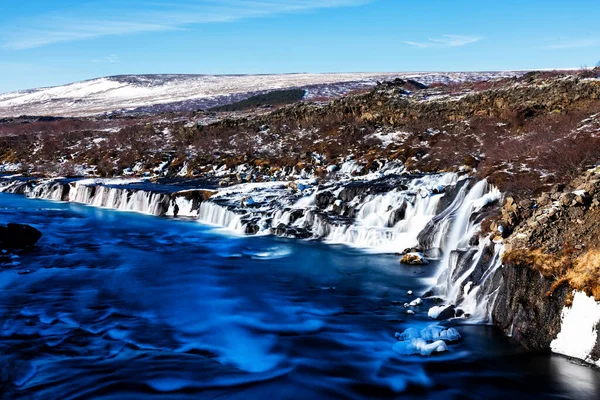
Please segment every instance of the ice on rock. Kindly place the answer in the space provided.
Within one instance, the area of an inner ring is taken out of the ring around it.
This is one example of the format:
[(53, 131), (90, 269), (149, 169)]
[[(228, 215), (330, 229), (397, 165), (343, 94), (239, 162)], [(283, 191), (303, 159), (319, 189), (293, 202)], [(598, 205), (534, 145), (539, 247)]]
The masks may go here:
[(446, 342), (453, 342), (458, 341), (461, 337), (458, 331), (453, 328), (447, 328), (437, 325), (431, 325), (419, 331), (419, 330), (413, 327), (408, 328), (402, 333), (395, 333), (395, 338), (399, 341), (393, 345), (393, 350), (402, 355), (414, 355), (419, 354), (424, 356), (429, 355), (435, 352), (443, 352), (448, 350)]
[(395, 336), (399, 341), (404, 341), (416, 339), (421, 337), (421, 336), (420, 332), (415, 328), (411, 327), (406, 329), (403, 333), (396, 333)]
[(432, 343), (428, 343), (424, 340), (419, 338), (408, 341), (400, 341), (394, 344), (393, 349), (396, 352), (402, 355), (414, 355), (419, 354), (423, 356), (428, 356), (435, 352), (442, 352), (447, 351), (447, 347), (446, 343), (442, 340), (437, 341)]
[(423, 302), (421, 298), (418, 298), (410, 302), (410, 306), (414, 306), (412, 307), (423, 304)]
[(420, 337), (427, 341), (431, 341), (442, 340), (449, 342), (453, 342), (458, 341), (461, 337), (458, 331), (454, 328), (446, 328), (442, 326), (436, 325), (431, 325), (421, 330)]
[(452, 305), (441, 305), (439, 306), (435, 306), (429, 309), (428, 313), (428, 317), (432, 319), (446, 319), (451, 318), (455, 316), (455, 307)]

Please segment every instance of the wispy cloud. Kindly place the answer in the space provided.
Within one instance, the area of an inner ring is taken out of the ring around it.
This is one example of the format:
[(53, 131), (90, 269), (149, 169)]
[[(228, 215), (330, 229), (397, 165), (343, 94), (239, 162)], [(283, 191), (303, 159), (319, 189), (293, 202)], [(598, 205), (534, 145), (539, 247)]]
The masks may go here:
[(95, 63), (120, 63), (120, 61), (121, 61), (119, 56), (114, 54), (112, 54), (104, 58), (98, 59), (93, 59), (92, 62)]
[(582, 38), (576, 39), (561, 41), (550, 45), (544, 47), (550, 49), (564, 49), (581, 48), (585, 48), (596, 47), (600, 46), (600, 38)]
[(470, 36), (447, 34), (449, 35), (443, 35), (438, 38), (430, 38), (426, 41), (421, 42), (411, 41), (404, 41), (405, 44), (415, 47), (423, 48), (438, 47), (458, 47), (477, 42), (484, 38), (477, 36)]
[(374, 0), (209, 0), (197, 1), (187, 0), (174, 2), (130, 0), (123, 0), (119, 2), (96, 2), (76, 10), (60, 11), (15, 23), (15, 27), (5, 27), (4, 32), (0, 32), (0, 47), (15, 50), (33, 48), (51, 44), (109, 36), (128, 35), (149, 32), (179, 30), (191, 25), (208, 23), (231, 22), (243, 19), (263, 17), (279, 14), (287, 14), (319, 9), (355, 6), (366, 4)]

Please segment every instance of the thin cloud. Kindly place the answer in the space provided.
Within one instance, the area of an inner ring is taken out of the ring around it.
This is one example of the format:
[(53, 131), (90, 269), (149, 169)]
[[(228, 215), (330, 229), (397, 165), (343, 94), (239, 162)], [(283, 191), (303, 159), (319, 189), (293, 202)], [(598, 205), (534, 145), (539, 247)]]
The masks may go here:
[(577, 39), (559, 42), (545, 47), (545, 48), (550, 49), (562, 49), (583, 48), (596, 47), (600, 46), (600, 39), (594, 38), (583, 38), (581, 39)]
[[(221, 23), (280, 14), (288, 14), (320, 9), (357, 6), (369, 3), (375, 0), (289, 0), (284, 1), (266, 0), (232, 0), (180, 1), (175, 4), (167, 2), (142, 2), (138, 0), (125, 0), (119, 3), (93, 3), (74, 11), (56, 12), (51, 14), (16, 22), (14, 26), (5, 30), (4, 34), (0, 33), (0, 47), (13, 50), (28, 49), (52, 44), (110, 36), (130, 35), (151, 32), (179, 30), (191, 25), (211, 23)], [(96, 19), (95, 15), (102, 15), (106, 17)]]
[(482, 37), (474, 36), (468, 36), (448, 34), (449, 35), (443, 35), (438, 38), (429, 38), (428, 41), (422, 42), (408, 41), (404, 41), (405, 44), (415, 47), (421, 48), (442, 47), (459, 47), (473, 43), (477, 42), (483, 39)]
[(119, 63), (121, 61), (118, 55), (113, 54), (101, 59), (93, 59), (92, 62), (97, 63), (112, 63), (110, 64)]

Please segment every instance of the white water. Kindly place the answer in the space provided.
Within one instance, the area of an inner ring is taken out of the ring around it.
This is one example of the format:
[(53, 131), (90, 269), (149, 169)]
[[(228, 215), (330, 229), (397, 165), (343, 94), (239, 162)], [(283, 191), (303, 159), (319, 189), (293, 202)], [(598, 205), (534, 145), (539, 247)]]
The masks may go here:
[(234, 231), (242, 233), (244, 232), (244, 228), (241, 222), (241, 216), (231, 211), (224, 207), (211, 202), (203, 202), (200, 206), (198, 216), (198, 220), (205, 223), (218, 226), (224, 227)]
[[(226, 228), (239, 233), (245, 233), (244, 221), (251, 217), (258, 222), (259, 233), (271, 233), (271, 229), (280, 226), (303, 229), (315, 238), (322, 238), (331, 243), (339, 243), (380, 252), (395, 253), (419, 245), (418, 236), (430, 222), (435, 221), (431, 248), (438, 248), (443, 251), (439, 269), (438, 294), (444, 296), (448, 302), (485, 321), (495, 294), (481, 289), (499, 266), (501, 246), (496, 246), (493, 263), (478, 282), (469, 283), (468, 280), (490, 242), (482, 239), (468, 267), (459, 270), (457, 251), (467, 250), (470, 237), (478, 233), (479, 225), (473, 222), (473, 215), (487, 204), (500, 198), (500, 192), (483, 181), (477, 183), (469, 190), (465, 184), (444, 210), (439, 210), (440, 202), (459, 181), (457, 174), (448, 173), (425, 176), (413, 179), (405, 189), (396, 189), (380, 194), (360, 195), (345, 204), (336, 199), (336, 206), (349, 206), (356, 210), (356, 218), (345, 223), (336, 221), (333, 206), (327, 210), (327, 215), (315, 205), (317, 188), (307, 189), (309, 194), (290, 203), (288, 185), (277, 183), (241, 185), (221, 192), (216, 197), (226, 204), (218, 204), (213, 201), (187, 200), (185, 196), (165, 194), (119, 186), (120, 181), (84, 180), (67, 184), (49, 180), (26, 186), (21, 182), (0, 184), (0, 191), (21, 192), (31, 197), (53, 200), (64, 200), (93, 206), (153, 215), (175, 215), (175, 204), (178, 208), (177, 215), (194, 218), (201, 222)], [(299, 218), (293, 222), (292, 213), (301, 214)], [(274, 197), (280, 199), (278, 203), (268, 203)], [(249, 202), (254, 203), (250, 209), (244, 204)], [(404, 215), (397, 219), (398, 212)], [(333, 195), (339, 195), (339, 188)]]
[[(333, 243), (338, 243), (390, 253), (400, 252), (407, 248), (418, 246), (417, 236), (436, 215), (439, 202), (445, 194), (433, 194), (432, 189), (438, 189), (456, 184), (458, 177), (454, 174), (444, 174), (427, 176), (413, 180), (406, 190), (394, 190), (384, 194), (368, 195), (362, 203), (358, 204), (359, 210), (355, 220), (351, 225), (332, 226), (326, 240)], [(396, 222), (393, 221), (393, 215), (403, 207), (405, 207), (404, 218)]]

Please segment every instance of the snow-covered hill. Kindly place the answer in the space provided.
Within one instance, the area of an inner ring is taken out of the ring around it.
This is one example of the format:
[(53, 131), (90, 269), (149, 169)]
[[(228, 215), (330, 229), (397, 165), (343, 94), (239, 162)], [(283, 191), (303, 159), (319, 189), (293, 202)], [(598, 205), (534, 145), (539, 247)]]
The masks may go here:
[(0, 117), (10, 117), (26, 115), (81, 116), (117, 111), (142, 111), (146, 112), (187, 111), (202, 109), (234, 102), (265, 91), (297, 87), (307, 89), (307, 99), (323, 97), (336, 97), (352, 90), (374, 86), (377, 81), (388, 80), (398, 77), (416, 79), (426, 84), (437, 82), (447, 83), (468, 80), (478, 80), (513, 75), (513, 72), (483, 72), (481, 73), (345, 73), (321, 74), (242, 75), (130, 75), (100, 78), (61, 86), (0, 94)]

